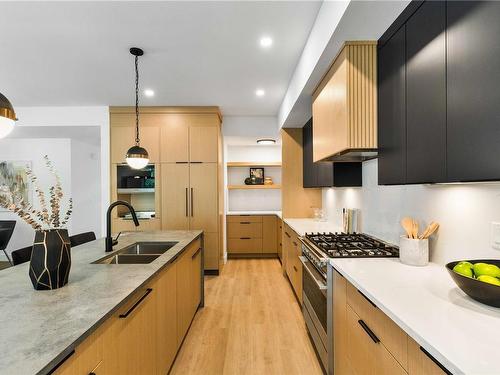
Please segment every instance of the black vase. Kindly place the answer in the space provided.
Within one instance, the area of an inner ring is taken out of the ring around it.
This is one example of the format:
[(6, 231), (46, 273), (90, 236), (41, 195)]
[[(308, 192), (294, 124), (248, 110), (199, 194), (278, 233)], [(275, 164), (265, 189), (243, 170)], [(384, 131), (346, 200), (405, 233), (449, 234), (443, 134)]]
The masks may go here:
[(71, 247), (67, 229), (56, 229), (52, 230), (36, 231), (30, 263), (29, 275), (33, 285), (36, 290), (48, 290), (60, 288), (67, 284), (71, 265)]

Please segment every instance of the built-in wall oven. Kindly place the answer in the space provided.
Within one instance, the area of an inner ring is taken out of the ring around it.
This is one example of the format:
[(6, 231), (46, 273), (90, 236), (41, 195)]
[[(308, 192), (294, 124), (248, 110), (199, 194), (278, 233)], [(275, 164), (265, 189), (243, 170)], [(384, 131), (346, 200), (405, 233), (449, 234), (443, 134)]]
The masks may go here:
[(310, 253), (315, 250), (310, 247), (301, 238), (302, 246), (302, 255), (300, 258), (303, 270), (302, 275), (303, 297), (302, 310), (305, 322), (310, 336), (323, 368), (326, 371), (328, 364), (327, 345), (327, 285), (326, 274), (324, 275), (318, 270), (316, 254)]

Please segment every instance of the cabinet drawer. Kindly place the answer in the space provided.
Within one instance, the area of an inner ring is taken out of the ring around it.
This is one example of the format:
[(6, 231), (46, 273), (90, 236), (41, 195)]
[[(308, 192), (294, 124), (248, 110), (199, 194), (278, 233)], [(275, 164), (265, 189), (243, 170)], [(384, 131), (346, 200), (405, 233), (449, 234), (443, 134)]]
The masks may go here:
[(347, 284), (347, 303), (358, 316), (365, 322), (404, 369), (408, 369), (408, 351), (407, 336), (405, 332), (398, 326), (350, 283)]
[(227, 243), (227, 247), (228, 253), (262, 253), (262, 239), (242, 238), (229, 238)]
[(408, 337), (408, 371), (409, 375), (441, 375), (450, 374), (450, 372), (445, 371), (444, 367), (421, 348), (417, 342), (415, 342), (412, 338)]
[(227, 221), (228, 223), (233, 222), (247, 222), (258, 223), (262, 223), (262, 216), (258, 215), (228, 215), (227, 217)]
[(397, 375), (395, 374), (407, 375), (405, 371), (379, 340), (378, 336), (374, 335), (372, 327), (370, 326), (358, 316), (350, 306), (347, 306), (347, 353), (348, 365), (352, 374), (384, 374)]
[(239, 238), (243, 237), (258, 238), (262, 238), (262, 223), (246, 221), (241, 221), (239, 222), (229, 222), (227, 225), (227, 234), (228, 238)]

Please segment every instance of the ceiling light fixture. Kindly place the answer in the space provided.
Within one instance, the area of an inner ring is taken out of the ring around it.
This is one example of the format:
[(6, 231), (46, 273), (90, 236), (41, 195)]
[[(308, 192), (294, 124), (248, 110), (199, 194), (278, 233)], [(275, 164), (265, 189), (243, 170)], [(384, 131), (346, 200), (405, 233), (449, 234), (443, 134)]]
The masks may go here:
[(268, 138), (269, 139), (259, 139), (257, 140), (257, 144), (264, 145), (273, 145), (277, 142), (275, 141), (277, 140)]
[(262, 89), (258, 89), (255, 91), (255, 95), (259, 97), (261, 97), (265, 95), (265, 91)]
[(15, 122), (17, 120), (15, 112), (13, 107), (9, 100), (5, 96), (0, 93), (0, 138), (3, 138), (10, 134), (14, 128)]
[(260, 43), (261, 47), (266, 48), (268, 48), (272, 46), (273, 42), (272, 38), (267, 36), (260, 38)]
[(130, 148), (127, 152), (126, 157), (126, 161), (129, 166), (134, 169), (142, 169), (147, 165), (149, 161), (149, 157), (148, 153), (145, 149), (140, 146), (139, 129), (139, 82), (138, 61), (138, 57), (144, 54), (143, 50), (139, 48), (134, 47), (130, 48), (130, 52), (135, 58), (135, 103), (136, 125), (136, 134), (135, 145)]
[(156, 94), (155, 93), (152, 89), (145, 89), (144, 91), (144, 95), (147, 97), (152, 97)]

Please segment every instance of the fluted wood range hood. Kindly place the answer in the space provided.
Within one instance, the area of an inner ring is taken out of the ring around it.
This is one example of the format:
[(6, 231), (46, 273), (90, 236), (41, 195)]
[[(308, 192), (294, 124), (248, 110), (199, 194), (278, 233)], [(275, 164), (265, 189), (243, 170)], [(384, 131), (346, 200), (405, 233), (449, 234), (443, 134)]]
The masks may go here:
[(377, 157), (377, 100), (376, 41), (353, 41), (346, 42), (327, 73), (318, 86), (313, 94), (313, 155), (314, 161), (361, 161)]

